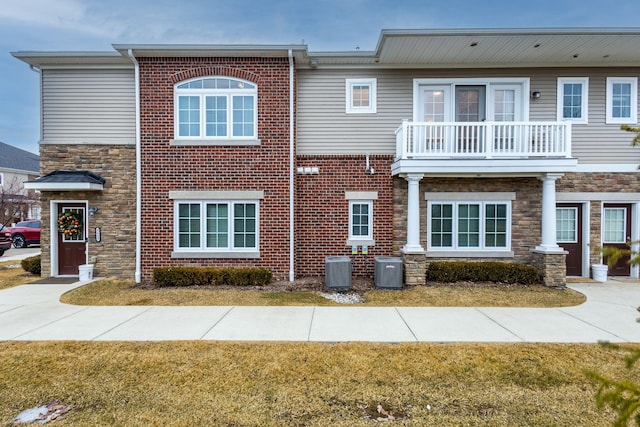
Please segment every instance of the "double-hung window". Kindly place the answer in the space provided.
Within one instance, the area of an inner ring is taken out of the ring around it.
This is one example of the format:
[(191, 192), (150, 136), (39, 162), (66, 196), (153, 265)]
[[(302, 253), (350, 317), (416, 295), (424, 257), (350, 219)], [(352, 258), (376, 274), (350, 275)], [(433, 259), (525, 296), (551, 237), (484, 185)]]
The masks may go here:
[(175, 228), (174, 252), (195, 252), (220, 253), (235, 252), (239, 253), (248, 252), (257, 252), (259, 248), (258, 242), (259, 234), (259, 205), (257, 201), (244, 201), (235, 200), (231, 201), (215, 200), (176, 200), (175, 205)]
[(468, 201), (429, 201), (428, 206), (428, 226), (429, 230), (428, 249), (435, 251), (471, 251), (488, 250), (503, 251), (510, 250), (511, 241), (510, 228), (511, 205), (510, 201)]
[(577, 77), (567, 78), (569, 77), (558, 78), (557, 91), (557, 108), (558, 112), (557, 116), (559, 121), (564, 120), (571, 120), (573, 123), (584, 124), (588, 123), (588, 86), (589, 80), (585, 77)]
[(373, 240), (373, 201), (353, 200), (349, 204), (349, 209), (350, 213), (349, 218), (349, 239), (354, 240)]
[(607, 77), (606, 104), (606, 123), (611, 124), (637, 124), (637, 77)]
[(257, 86), (253, 83), (242, 80), (223, 77), (208, 77), (188, 81), (177, 84), (174, 89), (175, 99), (175, 138), (191, 140), (210, 140), (257, 139)]
[(345, 191), (345, 198), (349, 203), (348, 234), (347, 246), (371, 246), (375, 244), (374, 237), (374, 219), (373, 215), (374, 201), (378, 199), (378, 191)]

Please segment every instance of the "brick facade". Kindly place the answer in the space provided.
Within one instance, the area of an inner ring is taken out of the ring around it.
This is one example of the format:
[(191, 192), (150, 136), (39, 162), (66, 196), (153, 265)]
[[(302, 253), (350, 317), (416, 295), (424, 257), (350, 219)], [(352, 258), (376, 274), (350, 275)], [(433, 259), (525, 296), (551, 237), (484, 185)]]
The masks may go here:
[[(50, 202), (58, 200), (70, 201), (75, 200), (88, 201), (89, 206), (99, 208), (94, 217), (88, 219), (89, 238), (88, 251), (88, 259), (95, 257), (94, 275), (105, 277), (113, 276), (133, 277), (135, 270), (135, 181), (135, 147), (118, 145), (44, 145), (40, 146), (41, 175), (57, 170), (88, 170), (105, 178), (104, 190), (100, 191), (61, 191), (57, 192), (43, 191), (40, 196), (42, 212), (41, 248), (42, 256), (42, 277), (51, 276), (51, 231), (48, 219), (51, 218)], [(94, 227), (101, 227), (101, 241), (96, 243)]]
[[(257, 266), (271, 268), (276, 279), (288, 278), (289, 264), (289, 67), (287, 58), (144, 58), (139, 58), (141, 89), (142, 211), (142, 281), (149, 280), (154, 267), (171, 266)], [(264, 191), (264, 199), (260, 201), (260, 259), (193, 258), (189, 259), (172, 259), (174, 202), (169, 197), (169, 192), (178, 190), (243, 190)], [(206, 76), (224, 76), (243, 79), (255, 83), (258, 88), (258, 112), (257, 135), (261, 142), (259, 146), (171, 146), (170, 142), (174, 137), (174, 84), (187, 79)]]
[[(295, 229), (296, 251), (296, 275), (301, 276), (324, 276), (324, 261), (327, 256), (346, 255), (352, 257), (353, 276), (372, 277), (375, 256), (388, 256), (393, 254), (393, 181), (390, 170), (392, 156), (370, 156), (370, 164), (376, 170), (373, 175), (365, 171), (366, 161), (364, 154), (351, 156), (297, 156), (297, 167), (318, 167), (319, 175), (297, 175), (296, 184), (296, 204)], [(373, 203), (373, 237), (376, 245), (369, 247), (369, 255), (362, 255), (360, 248), (358, 255), (352, 256), (351, 247), (347, 245), (349, 233), (349, 201), (345, 199), (345, 191), (364, 192), (377, 191), (378, 197)]]

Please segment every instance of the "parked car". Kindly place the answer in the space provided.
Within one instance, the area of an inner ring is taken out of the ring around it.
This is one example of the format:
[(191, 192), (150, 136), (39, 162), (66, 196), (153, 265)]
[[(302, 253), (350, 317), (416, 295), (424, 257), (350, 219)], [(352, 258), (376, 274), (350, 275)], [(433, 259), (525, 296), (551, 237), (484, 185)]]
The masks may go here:
[(0, 230), (0, 256), (4, 255), (5, 252), (10, 249), (12, 244), (11, 233), (10, 229), (6, 227), (2, 226)]
[(11, 227), (11, 238), (14, 248), (25, 248), (32, 244), (40, 244), (41, 224), (40, 220), (28, 220), (19, 222), (13, 227)]

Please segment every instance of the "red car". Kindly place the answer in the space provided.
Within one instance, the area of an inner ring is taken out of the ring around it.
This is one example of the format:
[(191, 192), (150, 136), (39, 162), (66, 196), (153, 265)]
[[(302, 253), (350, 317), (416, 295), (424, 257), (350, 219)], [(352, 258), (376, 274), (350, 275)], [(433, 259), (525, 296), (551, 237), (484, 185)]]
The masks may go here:
[(11, 240), (11, 236), (10, 229), (7, 228), (1, 225), (0, 230), (0, 256), (4, 255), (5, 252), (11, 248), (12, 241)]
[(13, 227), (10, 228), (12, 241), (15, 248), (25, 248), (32, 244), (40, 244), (41, 224), (40, 220), (28, 220), (19, 222)]

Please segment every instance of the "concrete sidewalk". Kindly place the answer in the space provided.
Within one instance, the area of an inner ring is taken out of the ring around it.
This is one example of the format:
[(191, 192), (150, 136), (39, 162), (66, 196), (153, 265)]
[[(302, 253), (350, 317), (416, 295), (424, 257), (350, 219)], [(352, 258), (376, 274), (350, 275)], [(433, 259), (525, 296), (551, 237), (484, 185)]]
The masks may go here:
[(24, 285), (0, 291), (0, 340), (39, 341), (44, 340), (134, 341), (199, 340), (252, 341), (304, 341), (327, 342), (361, 341), (380, 342), (516, 342), (593, 343), (603, 340), (614, 342), (640, 342), (640, 324), (635, 321), (640, 315), (636, 309), (640, 304), (640, 283), (611, 280), (605, 283), (570, 284), (570, 287), (587, 295), (587, 302), (581, 306), (561, 308), (501, 308), (371, 307), (346, 306), (342, 307), (276, 307), (214, 306), (179, 307), (151, 306), (91, 307), (66, 305), (58, 301), (62, 294), (87, 282), (62, 285), (44, 284)]

